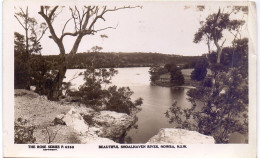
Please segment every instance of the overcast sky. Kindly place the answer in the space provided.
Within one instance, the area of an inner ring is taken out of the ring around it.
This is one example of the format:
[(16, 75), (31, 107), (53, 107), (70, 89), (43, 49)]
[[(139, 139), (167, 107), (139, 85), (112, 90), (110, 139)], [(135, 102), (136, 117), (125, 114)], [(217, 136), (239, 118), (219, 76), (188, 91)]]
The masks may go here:
[[(115, 29), (106, 30), (93, 35), (84, 37), (77, 52), (88, 52), (92, 47), (97, 45), (103, 47), (103, 52), (153, 52), (169, 54), (188, 55), (200, 55), (207, 52), (207, 46), (204, 41), (198, 44), (193, 43), (194, 35), (200, 26), (199, 22), (207, 17), (210, 13), (217, 12), (219, 5), (215, 4), (207, 5), (205, 10), (202, 12), (196, 10), (195, 3), (186, 4), (173, 2), (172, 3), (168, 2), (145, 2), (141, 4), (143, 9), (138, 8), (132, 9), (126, 9), (108, 13), (104, 16), (107, 21), (99, 20), (95, 28), (98, 29), (104, 28), (109, 26), (118, 27)], [(58, 54), (59, 52), (58, 48), (52, 39), (47, 37), (51, 35), (48, 30), (41, 41), (42, 47), (42, 55), (54, 54)], [(54, 26), (58, 35), (60, 34), (64, 24), (70, 16), (70, 12), (67, 5), (54, 21)], [(35, 17), (38, 21), (43, 22), (43, 18), (36, 13), (39, 11), (40, 7), (36, 5), (30, 6), (29, 4), (29, 15)], [(74, 42), (74, 38), (65, 36), (64, 43), (66, 52), (69, 52)], [(24, 34), (22, 28), (14, 17), (16, 31)], [(67, 27), (67, 31), (71, 30), (73, 25), (71, 20)], [(109, 38), (102, 39), (99, 35), (106, 34)], [(120, 6), (129, 5), (124, 3), (118, 5)], [(229, 34), (228, 38), (233, 39)], [(230, 43), (226, 42), (226, 46)]]

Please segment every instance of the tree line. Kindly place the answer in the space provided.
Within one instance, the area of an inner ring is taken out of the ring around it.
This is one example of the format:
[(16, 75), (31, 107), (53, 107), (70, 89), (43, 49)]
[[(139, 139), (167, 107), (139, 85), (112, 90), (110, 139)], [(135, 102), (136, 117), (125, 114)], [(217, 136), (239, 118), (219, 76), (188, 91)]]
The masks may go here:
[[(201, 58), (203, 57), (199, 56), (186, 56), (172, 55), (156, 53), (137, 53), (139, 52), (128, 53), (120, 52), (122, 53), (100, 52), (88, 52), (84, 53), (78, 53), (76, 54), (72, 57), (68, 57), (67, 60), (67, 68), (70, 69), (80, 69), (85, 68), (90, 65), (94, 57), (100, 61), (97, 66), (97, 67), (102, 68), (111, 68), (111, 67), (115, 68), (130, 67), (149, 67), (155, 65), (164, 65), (169, 62), (174, 60), (177, 65), (182, 65), (182, 67), (187, 68), (192, 68), (194, 67), (196, 62)], [(47, 55), (42, 57), (49, 61), (56, 61), (58, 60), (58, 56), (56, 55)]]

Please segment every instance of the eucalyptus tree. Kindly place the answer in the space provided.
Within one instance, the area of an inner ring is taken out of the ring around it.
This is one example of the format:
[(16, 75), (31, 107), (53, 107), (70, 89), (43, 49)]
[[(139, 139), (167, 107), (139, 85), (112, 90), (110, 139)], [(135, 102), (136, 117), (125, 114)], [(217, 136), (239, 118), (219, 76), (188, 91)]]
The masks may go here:
[[(119, 10), (131, 8), (142, 8), (139, 6), (133, 6), (135, 7), (128, 6), (109, 8), (106, 6), (84, 6), (80, 8), (76, 6), (72, 7), (68, 7), (71, 15), (64, 23), (60, 36), (59, 37), (57, 33), (60, 29), (55, 29), (53, 23), (60, 12), (59, 9), (62, 9), (63, 7), (56, 6), (52, 7), (48, 6), (41, 6), (39, 13), (43, 18), (47, 24), (51, 35), (50, 38), (55, 42), (59, 49), (59, 65), (57, 69), (57, 73), (52, 83), (51, 93), (47, 95), (50, 100), (57, 100), (61, 94), (62, 81), (63, 81), (67, 69), (66, 66), (66, 59), (68, 56), (72, 56), (77, 53), (78, 48), (84, 36), (93, 35), (99, 32), (109, 29), (115, 29), (115, 27), (107, 26), (109, 27), (99, 28), (95, 27), (98, 21), (102, 20), (106, 22), (106, 20), (104, 15), (110, 12), (114, 12)], [(68, 55), (66, 55), (64, 43), (64, 38), (69, 36), (74, 37), (75, 40), (71, 49)], [(70, 22), (73, 23), (74, 27), (73, 31), (66, 31), (66, 27)]]
[[(175, 122), (182, 128), (194, 130), (206, 135), (210, 135), (214, 137), (217, 143), (228, 143), (231, 134), (237, 132), (241, 134), (248, 134), (248, 72), (248, 39), (242, 35), (241, 28), (245, 23), (244, 16), (248, 11), (248, 6), (234, 6), (229, 8), (229, 12), (224, 9), (218, 9), (217, 13), (209, 14), (206, 20), (201, 22), (201, 26), (198, 31), (194, 36), (194, 42), (197, 43), (203, 40), (205, 40), (208, 46), (209, 51), (208, 62), (212, 75), (203, 79), (197, 84), (195, 89), (192, 89), (187, 92), (188, 99), (191, 104), (190, 108), (181, 108), (175, 101), (165, 115), (170, 118), (170, 122)], [(221, 57), (224, 45), (229, 39), (231, 42), (228, 48), (234, 52), (237, 56), (236, 63), (231, 66), (223, 64)], [(212, 62), (209, 58), (216, 52), (216, 61)], [(210, 47), (212, 42), (216, 48), (215, 52)], [(230, 16), (233, 14), (237, 14), (238, 12), (242, 13), (238, 16)], [(226, 34), (231, 32), (231, 38)], [(200, 7), (200, 11), (206, 8)]]
[(231, 18), (232, 14), (236, 14), (241, 11), (242, 13), (247, 14), (248, 10), (247, 7), (243, 6), (236, 6), (232, 7), (233, 8), (228, 10), (230, 11), (225, 11), (224, 7), (223, 9), (219, 8), (217, 13), (210, 14), (206, 19), (206, 20), (200, 22), (201, 26), (196, 33), (194, 37), (194, 43), (197, 43), (203, 40), (205, 40), (207, 44), (209, 53), (213, 52), (212, 51), (210, 45), (211, 42), (213, 42), (215, 47), (217, 48), (217, 61), (218, 65), (220, 63), (223, 47), (227, 39), (224, 35), (224, 31), (228, 31), (232, 34), (234, 35), (234, 40), (237, 39), (237, 38), (239, 34), (241, 38), (240, 32), (242, 27), (245, 23), (244, 17), (243, 15), (241, 19), (233, 19)]
[[(31, 64), (30, 58), (32, 53), (37, 53), (39, 54), (42, 48), (41, 49), (40, 41), (45, 33), (47, 29), (47, 27), (45, 23), (38, 23), (37, 20), (29, 15), (29, 10), (28, 5), (25, 9), (23, 8), (16, 8), (16, 11), (14, 16), (19, 23), (22, 28), (23, 28), (24, 32), (23, 36), (24, 40), (24, 45), (23, 43), (24, 49), (24, 51), (23, 56), (25, 60), (23, 62), (25, 63), (22, 63), (26, 66), (27, 72), (23, 75), (27, 78), (26, 81), (25, 86), (28, 90), (31, 84), (30, 81), (31, 81), (30, 77), (32, 72), (30, 62)], [(17, 35), (17, 34), (18, 33), (14, 34)], [(17, 49), (16, 52), (18, 52)]]

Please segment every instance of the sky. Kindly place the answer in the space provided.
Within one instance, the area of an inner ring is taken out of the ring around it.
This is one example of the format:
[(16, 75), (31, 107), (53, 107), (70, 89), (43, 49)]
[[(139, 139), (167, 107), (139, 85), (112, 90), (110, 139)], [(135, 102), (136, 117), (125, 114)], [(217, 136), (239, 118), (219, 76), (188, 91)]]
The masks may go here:
[[(100, 46), (103, 48), (102, 52), (149, 52), (169, 54), (175, 54), (187, 56), (191, 56), (200, 55), (208, 52), (207, 44), (203, 41), (197, 44), (193, 42), (194, 35), (200, 27), (200, 21), (205, 19), (209, 14), (217, 12), (218, 8), (226, 7), (223, 3), (222, 6), (214, 4), (206, 5), (205, 9), (202, 13), (195, 8), (197, 4), (191, 3), (163, 2), (145, 2), (141, 3), (133, 4), (130, 6), (141, 5), (142, 9), (139, 8), (119, 10), (115, 12), (110, 12), (104, 15), (106, 21), (100, 20), (97, 22), (96, 29), (100, 29), (111, 26), (117, 29), (109, 29), (98, 33), (94, 35), (85, 36), (82, 40), (79, 47), (78, 52), (88, 52), (94, 46)], [(52, 39), (49, 38), (50, 34), (48, 30), (41, 41), (43, 55), (60, 54), (57, 46)], [(65, 6), (62, 11), (55, 20), (53, 24), (58, 35), (60, 35), (64, 24), (70, 16), (69, 6)], [(38, 5), (29, 5), (29, 15), (36, 18), (39, 23), (45, 21), (38, 13), (40, 6)], [(65, 36), (64, 43), (67, 54), (72, 47), (75, 38)], [(15, 18), (15, 31), (24, 34), (24, 31)], [(66, 27), (66, 31), (73, 31), (73, 21), (70, 21)], [(128, 6), (129, 4), (125, 3), (121, 3), (116, 6)], [(227, 33), (227, 41), (231, 40), (232, 36)], [(108, 36), (108, 38), (102, 39), (100, 35), (104, 34)], [(113, 8), (114, 4), (109, 3), (108, 7)], [(231, 43), (226, 41), (225, 45), (229, 45)], [(17, 11), (18, 5), (15, 10)]]

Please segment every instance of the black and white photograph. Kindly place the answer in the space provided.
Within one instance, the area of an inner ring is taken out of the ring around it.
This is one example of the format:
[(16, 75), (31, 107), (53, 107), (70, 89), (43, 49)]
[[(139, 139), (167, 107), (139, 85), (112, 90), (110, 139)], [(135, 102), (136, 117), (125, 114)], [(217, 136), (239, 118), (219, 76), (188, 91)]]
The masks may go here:
[[(9, 41), (5, 42), (8, 52), (4, 51), (4, 60), (10, 67), (4, 64), (4, 74), (9, 73), (4, 81), (9, 87), (3, 91), (12, 99), (4, 102), (4, 113), (7, 108), (11, 109), (4, 117), (4, 130), (13, 129), (6, 135), (12, 145), (26, 148), (27, 152), (35, 152), (39, 151), (48, 153), (63, 152), (60, 145), (66, 146), (66, 152), (74, 152), (78, 145), (95, 145), (96, 152), (129, 150), (142, 152), (142, 150), (154, 152), (164, 150), (170, 153), (170, 148), (174, 148), (175, 152), (184, 152), (194, 145), (209, 145), (212, 149), (215, 145), (244, 146), (250, 156), (256, 156), (256, 43), (256, 10), (254, 2), (233, 1), (229, 2), (160, 1), (117, 1), (103, 2), (91, 1), (71, 2), (67, 1), (47, 3), (25, 1), (25, 3), (12, 2), (3, 9), (12, 6), (10, 13), (3, 21), (9, 24), (4, 25), (4, 30), (12, 29), (7, 32)], [(234, 151), (232, 157), (243, 157)]]

